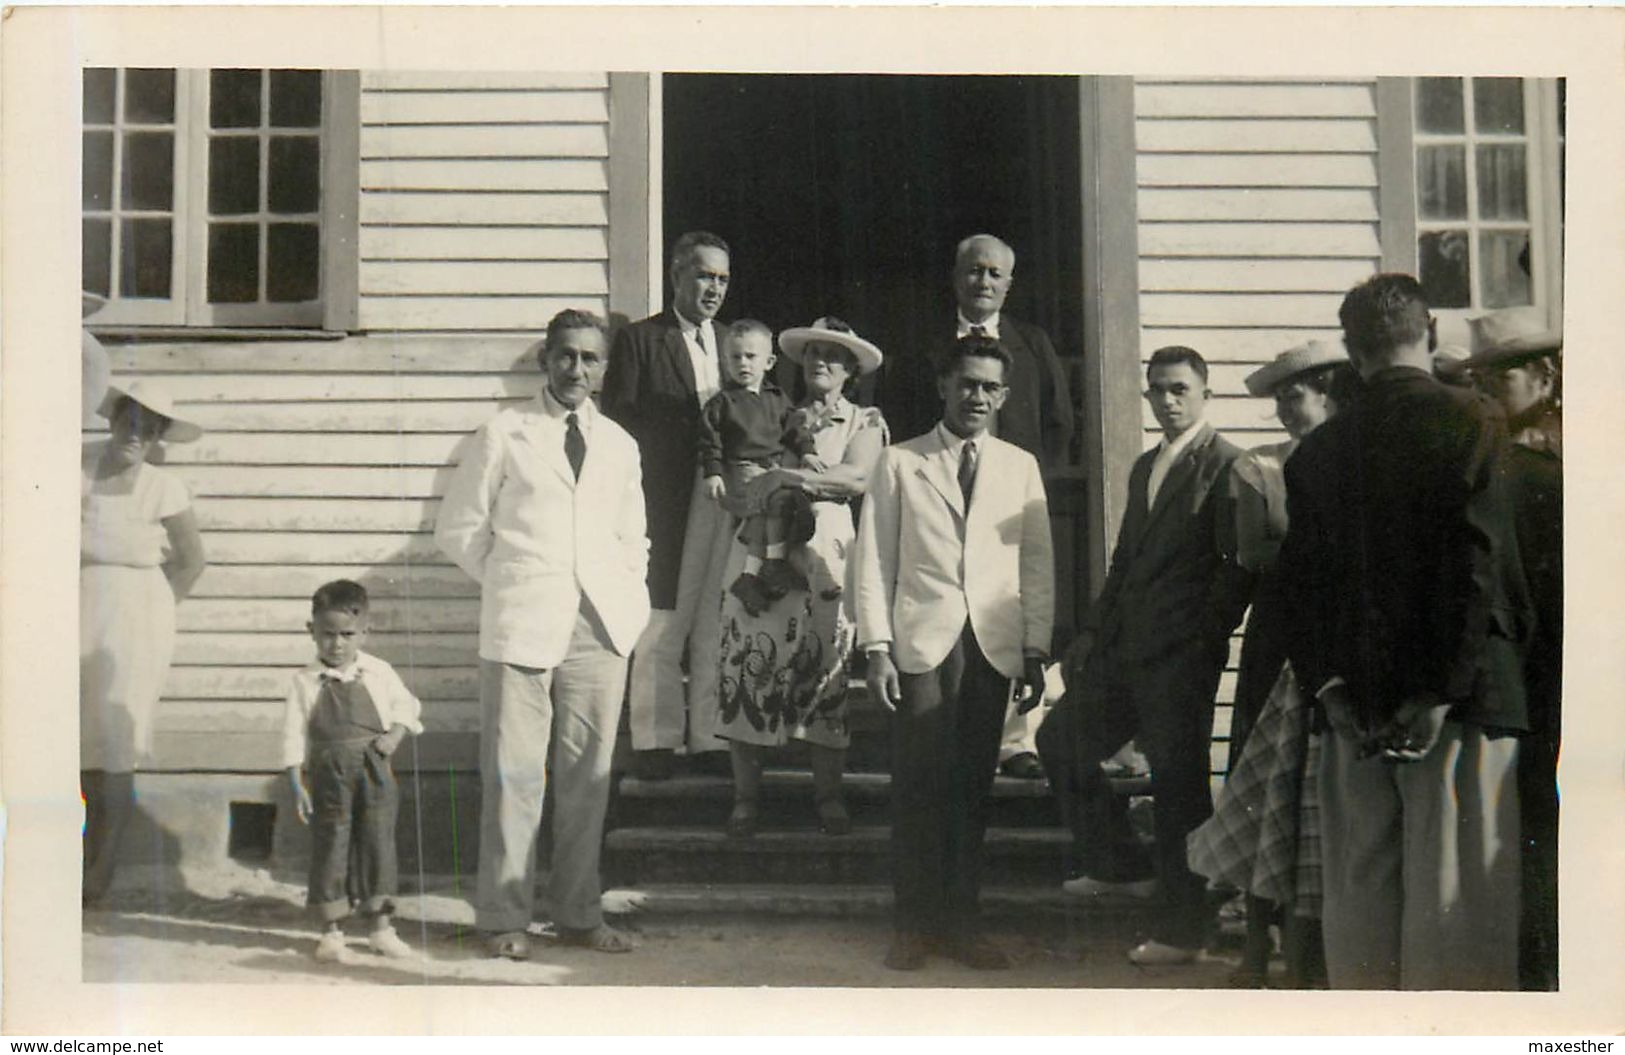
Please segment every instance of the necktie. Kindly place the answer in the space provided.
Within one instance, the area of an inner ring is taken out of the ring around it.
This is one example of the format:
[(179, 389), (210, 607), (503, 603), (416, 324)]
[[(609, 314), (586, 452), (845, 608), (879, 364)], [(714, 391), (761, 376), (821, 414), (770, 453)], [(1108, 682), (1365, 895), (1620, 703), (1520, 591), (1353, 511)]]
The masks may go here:
[(980, 337), (987, 336), (987, 328), (982, 324), (973, 324), (970, 328), (970, 335)]
[(566, 431), (564, 443), (564, 450), (575, 478), (579, 479), (586, 452), (586, 446), (584, 437), (579, 427), (578, 415), (572, 411), (566, 415)]
[(970, 504), (976, 476), (976, 455), (974, 442), (967, 442), (963, 445), (958, 474), (958, 480), (967, 510)]

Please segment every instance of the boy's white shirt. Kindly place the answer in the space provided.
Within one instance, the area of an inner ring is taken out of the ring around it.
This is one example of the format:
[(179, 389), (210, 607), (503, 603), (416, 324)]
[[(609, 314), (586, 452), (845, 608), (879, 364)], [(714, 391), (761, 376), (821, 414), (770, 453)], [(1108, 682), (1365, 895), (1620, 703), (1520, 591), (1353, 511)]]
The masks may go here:
[(329, 668), (317, 659), (294, 674), (285, 705), (282, 756), (282, 768), (303, 765), (307, 750), (307, 728), (310, 716), (320, 696), (322, 674), (327, 673), (343, 681), (363, 680), (386, 729), (400, 723), (415, 735), (422, 734), (421, 704), (388, 662), (365, 652), (359, 652), (354, 662), (342, 668)]

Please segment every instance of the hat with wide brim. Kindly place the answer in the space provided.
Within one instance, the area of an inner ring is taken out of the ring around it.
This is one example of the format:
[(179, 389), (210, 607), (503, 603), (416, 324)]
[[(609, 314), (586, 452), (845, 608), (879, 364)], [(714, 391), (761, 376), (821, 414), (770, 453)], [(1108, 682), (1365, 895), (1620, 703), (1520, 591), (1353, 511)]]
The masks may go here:
[(110, 420), (117, 404), (122, 397), (128, 397), (149, 411), (167, 418), (170, 423), (160, 438), (168, 442), (182, 443), (195, 441), (203, 435), (203, 429), (198, 424), (177, 414), (172, 400), (169, 395), (151, 381), (140, 379), (127, 382), (110, 384), (98, 410), (101, 416)]
[(1510, 364), (1516, 360), (1559, 352), (1562, 346), (1562, 333), (1549, 327), (1546, 310), (1538, 307), (1513, 307), (1492, 312), (1469, 321), (1471, 348), (1466, 364), (1470, 369)]
[(790, 359), (800, 362), (802, 350), (809, 343), (827, 343), (843, 347), (852, 353), (857, 361), (860, 374), (869, 374), (878, 369), (883, 360), (883, 354), (878, 347), (849, 330), (832, 328), (833, 322), (829, 317), (823, 317), (806, 327), (793, 327), (782, 332), (778, 338), (779, 347)]
[(1349, 361), (1346, 350), (1327, 341), (1313, 340), (1282, 352), (1272, 361), (1247, 376), (1244, 383), (1249, 393), (1256, 397), (1270, 396), (1280, 385), (1305, 372)]
[(107, 304), (107, 299), (102, 295), (88, 291), (81, 291), (81, 318), (87, 318), (101, 310)]

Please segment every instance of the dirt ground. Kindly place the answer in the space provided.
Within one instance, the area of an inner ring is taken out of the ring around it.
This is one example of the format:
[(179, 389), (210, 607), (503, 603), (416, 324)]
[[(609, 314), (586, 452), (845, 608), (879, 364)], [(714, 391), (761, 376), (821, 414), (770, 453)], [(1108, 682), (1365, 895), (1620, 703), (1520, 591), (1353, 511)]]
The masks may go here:
[(881, 963), (889, 934), (885, 917), (729, 916), (621, 912), (613, 893), (605, 897), (614, 922), (634, 932), (641, 946), (630, 954), (612, 955), (553, 945), (539, 924), (532, 959), (524, 964), (488, 958), (478, 937), (465, 890), (431, 888), (400, 899), (396, 930), (422, 957), (391, 961), (370, 952), (358, 924), (343, 962), (322, 964), (311, 957), (316, 934), (304, 909), (301, 885), (254, 870), (233, 866), (210, 874), (123, 876), (112, 896), (83, 917), (83, 978), (84, 982), (165, 983), (626, 986), (738, 986), (1208, 988), (1223, 986), (1235, 959), (1213, 953), (1190, 967), (1139, 969), (1124, 958), (1132, 936), (1079, 915), (992, 919), (987, 933), (1013, 957), (1009, 971), (977, 972), (939, 958), (919, 972), (890, 972)]

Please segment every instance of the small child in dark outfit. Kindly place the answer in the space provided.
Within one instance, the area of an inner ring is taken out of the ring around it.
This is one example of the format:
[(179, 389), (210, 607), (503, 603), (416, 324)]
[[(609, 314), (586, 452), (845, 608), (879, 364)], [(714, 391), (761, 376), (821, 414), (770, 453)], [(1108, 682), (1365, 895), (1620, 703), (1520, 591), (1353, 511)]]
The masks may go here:
[[(803, 467), (819, 471), (827, 468), (815, 455), (810, 423), (779, 388), (765, 379), (775, 360), (771, 330), (757, 320), (741, 320), (729, 326), (723, 345), (722, 363), (726, 377), (722, 390), (703, 407), (700, 434), (700, 455), (707, 496), (714, 501), (740, 496), (748, 482), (777, 466)], [(806, 575), (789, 559), (792, 549), (812, 537), (813, 513), (806, 492), (791, 488), (778, 488), (767, 497), (763, 509), (746, 517), (738, 538), (750, 548), (744, 571), (729, 588), (753, 616), (790, 592), (807, 588)]]
[(298, 817), (313, 827), (308, 902), (325, 928), (315, 950), (316, 960), (337, 961), (347, 954), (341, 922), (355, 911), (370, 920), (368, 944), (378, 954), (399, 958), (414, 955), (390, 924), (398, 885), (395, 833), (399, 794), (389, 758), (408, 733), (421, 733), (421, 705), (388, 663), (360, 650), (368, 632), (369, 600), (364, 586), (338, 579), (315, 591), (308, 630), (316, 644), (317, 660), (296, 673), (286, 701), (283, 752)]

